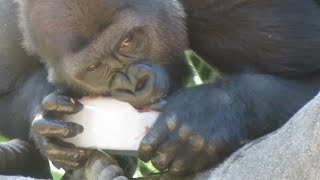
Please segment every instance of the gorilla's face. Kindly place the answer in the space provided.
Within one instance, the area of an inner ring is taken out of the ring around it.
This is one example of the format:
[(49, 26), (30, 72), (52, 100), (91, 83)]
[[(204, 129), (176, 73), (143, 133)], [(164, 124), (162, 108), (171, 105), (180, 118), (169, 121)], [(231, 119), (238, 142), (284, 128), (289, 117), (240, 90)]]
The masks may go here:
[(25, 40), (25, 46), (31, 52), (40, 56), (48, 68), (50, 82), (66, 86), (83, 95), (110, 95), (138, 106), (154, 102), (162, 98), (181, 86), (183, 79), (187, 72), (183, 52), (188, 46), (187, 35), (184, 22), (185, 14), (178, 2), (158, 0), (147, 1), (137, 0), (96, 0), (92, 1), (86, 0), (25, 0), (18, 2), (22, 4), (21, 15), (21, 25)]

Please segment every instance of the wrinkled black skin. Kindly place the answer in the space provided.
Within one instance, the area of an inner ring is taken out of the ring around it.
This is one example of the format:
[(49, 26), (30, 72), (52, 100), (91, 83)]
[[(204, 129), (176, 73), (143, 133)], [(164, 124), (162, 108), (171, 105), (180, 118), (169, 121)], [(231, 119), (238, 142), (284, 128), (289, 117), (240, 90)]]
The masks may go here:
[[(213, 65), (223, 73), (223, 78), (214, 83), (192, 88), (183, 89), (170, 96), (157, 122), (141, 143), (139, 151), (140, 158), (146, 161), (151, 159), (159, 169), (169, 169), (172, 173), (181, 175), (215, 166), (231, 153), (247, 142), (275, 130), (285, 123), (291, 116), (318, 92), (320, 85), (320, 8), (316, 1), (310, 0), (303, 1), (295, 0), (285, 0), (281, 1), (269, 0), (250, 1), (220, 0), (180, 0), (188, 14), (187, 25), (190, 43), (190, 47), (203, 57), (209, 64)], [(41, 97), (36, 91), (33, 97)], [(172, 38), (172, 44), (178, 39)], [(68, 85), (72, 85), (71, 81), (67, 81)], [(31, 111), (25, 111), (27, 115)]]

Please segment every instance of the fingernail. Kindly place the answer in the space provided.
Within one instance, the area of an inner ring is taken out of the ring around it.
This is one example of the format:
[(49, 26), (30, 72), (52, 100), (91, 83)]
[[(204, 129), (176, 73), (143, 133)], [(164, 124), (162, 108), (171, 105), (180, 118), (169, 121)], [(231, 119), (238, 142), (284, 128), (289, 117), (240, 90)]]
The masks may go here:
[(76, 101), (72, 98), (70, 98), (71, 103), (76, 104)]
[(78, 125), (77, 133), (78, 131), (78, 133), (82, 133), (84, 131), (84, 127), (80, 125)]

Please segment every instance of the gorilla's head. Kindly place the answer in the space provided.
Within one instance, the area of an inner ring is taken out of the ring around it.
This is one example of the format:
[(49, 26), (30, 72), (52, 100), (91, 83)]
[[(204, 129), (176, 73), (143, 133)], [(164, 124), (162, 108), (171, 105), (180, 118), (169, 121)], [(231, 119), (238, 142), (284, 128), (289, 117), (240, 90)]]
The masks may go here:
[(185, 14), (180, 4), (175, 0), (166, 1), (160, 0), (18, 0), (20, 7), (21, 30), (24, 36), (24, 45), (28, 51), (39, 56), (46, 65), (48, 70), (48, 78), (50, 82), (70, 88), (83, 95), (111, 95), (121, 100), (129, 102), (136, 106), (142, 106), (156, 101), (166, 96), (181, 86), (188, 70), (184, 58), (184, 51), (188, 46), (187, 34), (185, 24)]

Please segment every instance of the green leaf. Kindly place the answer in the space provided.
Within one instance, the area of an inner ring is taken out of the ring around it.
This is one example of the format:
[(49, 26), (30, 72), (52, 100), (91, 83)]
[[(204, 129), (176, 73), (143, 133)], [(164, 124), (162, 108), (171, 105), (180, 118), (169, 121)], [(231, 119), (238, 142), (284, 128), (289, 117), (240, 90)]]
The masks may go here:
[(188, 84), (188, 86), (193, 86), (203, 84), (210, 82), (213, 82), (220, 76), (218, 71), (214, 68), (209, 65), (199, 56), (193, 51), (192, 50), (188, 50), (184, 52), (188, 63), (191, 68), (193, 75), (189, 81)]
[(10, 140), (8, 137), (1, 135), (0, 136), (0, 142), (5, 142)]
[(51, 174), (53, 178), (53, 180), (61, 180), (63, 176), (65, 173), (65, 172), (62, 168), (58, 169), (53, 165), (51, 161), (49, 161), (51, 172)]

